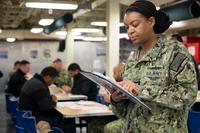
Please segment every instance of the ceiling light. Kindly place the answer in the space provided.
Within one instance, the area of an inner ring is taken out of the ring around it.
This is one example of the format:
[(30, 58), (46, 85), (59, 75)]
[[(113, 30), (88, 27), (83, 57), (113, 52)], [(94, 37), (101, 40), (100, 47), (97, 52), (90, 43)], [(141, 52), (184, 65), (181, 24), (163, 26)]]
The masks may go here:
[(80, 36), (81, 34), (81, 32), (77, 32), (73, 31), (73, 35), (76, 36)]
[[(99, 26), (106, 27), (107, 26), (107, 22), (103, 21), (94, 21), (90, 23), (92, 24), (91, 25), (95, 26)], [(125, 25), (123, 24), (125, 23), (120, 23), (119, 25), (120, 27)]]
[(83, 40), (86, 41), (106, 41), (108, 39), (105, 37), (84, 37)]
[(97, 26), (102, 26), (106, 27), (107, 26), (107, 22), (99, 21), (95, 21), (90, 23), (92, 24), (90, 25)]
[(83, 33), (81, 32), (86, 33), (93, 33), (100, 32), (100, 29), (92, 28), (76, 28), (72, 30), (74, 31), (72, 32), (78, 32)]
[(47, 26), (53, 23), (54, 21), (54, 19), (41, 19), (38, 24), (42, 26)]
[[(67, 31), (56, 31), (55, 34), (61, 36), (66, 36), (67, 35)], [(79, 32), (73, 32), (74, 37), (75, 36), (78, 36), (82, 34)]]
[(66, 36), (67, 34), (67, 32), (65, 31), (56, 31), (55, 34), (61, 36)]
[(9, 42), (15, 42), (16, 40), (16, 38), (7, 38), (6, 41)]
[(36, 33), (41, 33), (43, 30), (43, 28), (32, 28), (31, 31), (33, 33), (38, 34)]
[(78, 8), (78, 5), (74, 3), (70, 3), (58, 2), (60, 3), (56, 2), (26, 2), (26, 7), (35, 8), (49, 9), (53, 9), (68, 10), (74, 10)]
[(156, 10), (160, 10), (160, 7), (158, 6), (156, 6)]
[(82, 36), (76, 35), (78, 36), (73, 36), (73, 39), (79, 40), (83, 40), (84, 38), (84, 36)]
[(0, 33), (2, 33), (2, 29), (0, 29)]

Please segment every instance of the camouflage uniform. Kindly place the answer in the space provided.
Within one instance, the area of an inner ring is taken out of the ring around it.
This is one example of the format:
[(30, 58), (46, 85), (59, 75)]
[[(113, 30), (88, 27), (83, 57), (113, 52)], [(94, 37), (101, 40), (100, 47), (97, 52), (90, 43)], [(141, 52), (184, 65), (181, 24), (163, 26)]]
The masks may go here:
[(64, 70), (59, 73), (59, 77), (57, 78), (56, 82), (58, 85), (59, 86), (66, 85), (71, 86), (72, 85), (72, 81), (70, 76), (68, 74), (67, 70), (64, 69)]
[[(89, 121), (88, 120), (88, 124), (87, 129), (88, 129), (88, 133), (105, 133), (104, 130), (105, 125), (110, 122), (112, 123), (112, 121), (116, 120), (116, 117), (114, 116), (104, 116), (100, 117), (96, 117), (92, 119)], [(108, 133), (110, 132), (105, 132)]]
[(124, 120), (123, 119), (119, 119), (114, 121), (113, 121), (105, 125), (104, 129), (104, 133), (120, 133), (124, 123)]
[(120, 118), (126, 118), (121, 132), (124, 133), (187, 133), (187, 110), (195, 100), (197, 92), (197, 82), (195, 68), (190, 55), (184, 45), (174, 41), (165, 39), (160, 37), (155, 47), (145, 54), (142, 59), (139, 59), (139, 51), (136, 51), (132, 57), (133, 58), (128, 59), (123, 73), (123, 79), (132, 81), (140, 86), (140, 91), (137, 96), (146, 104), (151, 107), (152, 111), (148, 111), (137, 105), (128, 100), (123, 100), (119, 102), (112, 102), (112, 107), (115, 114)]

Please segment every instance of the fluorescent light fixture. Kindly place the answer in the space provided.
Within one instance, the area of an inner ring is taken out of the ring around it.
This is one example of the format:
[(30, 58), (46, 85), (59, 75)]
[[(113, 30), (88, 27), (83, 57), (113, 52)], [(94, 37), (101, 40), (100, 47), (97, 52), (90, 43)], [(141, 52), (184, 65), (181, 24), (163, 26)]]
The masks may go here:
[(78, 8), (78, 5), (74, 3), (70, 3), (58, 2), (26, 2), (26, 7), (33, 8), (38, 8), (47, 9), (51, 9), (66, 10), (74, 10)]
[(105, 37), (84, 37), (83, 40), (86, 41), (106, 41), (108, 39)]
[(120, 39), (124, 38), (129, 39), (128, 34), (126, 33), (121, 33), (119, 36)]
[(73, 35), (76, 36), (80, 36), (81, 34), (81, 32), (77, 32), (73, 31)]
[(90, 23), (92, 24), (90, 25), (97, 26), (101, 26), (106, 27), (107, 26), (107, 22), (99, 21), (95, 21)]
[(158, 6), (156, 6), (156, 10), (160, 10), (160, 7)]
[[(56, 31), (55, 34), (61, 36), (66, 36), (67, 35), (67, 31)], [(82, 34), (79, 32), (73, 32), (74, 37), (75, 36), (78, 36)]]
[(42, 26), (47, 26), (53, 23), (54, 21), (54, 19), (42, 19), (37, 23)]
[(65, 31), (56, 31), (55, 34), (61, 36), (66, 36), (67, 34), (67, 32)]
[(92, 28), (76, 28), (72, 30), (74, 31), (73, 32), (87, 33), (95, 33), (100, 32), (100, 29)]
[(41, 33), (43, 30), (43, 28), (32, 28), (31, 31), (33, 33), (38, 34), (36, 33)]
[(7, 38), (6, 41), (9, 42), (15, 42), (16, 40), (16, 38)]
[[(94, 21), (90, 23), (92, 24), (91, 25), (95, 26), (99, 26), (106, 27), (107, 26), (107, 22), (103, 21)], [(120, 23), (119, 25), (120, 27), (125, 25), (123, 24), (125, 23)]]
[(78, 36), (73, 36), (73, 39), (79, 40), (83, 40), (84, 38), (84, 36), (82, 36), (76, 35)]

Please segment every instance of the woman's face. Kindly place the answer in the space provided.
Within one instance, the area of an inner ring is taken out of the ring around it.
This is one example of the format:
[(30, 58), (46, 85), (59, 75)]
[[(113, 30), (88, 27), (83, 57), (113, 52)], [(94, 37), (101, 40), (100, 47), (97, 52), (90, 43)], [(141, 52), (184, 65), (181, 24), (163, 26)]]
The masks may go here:
[(153, 27), (155, 23), (155, 21), (154, 17), (146, 18), (144, 16), (137, 12), (128, 12), (130, 13), (126, 13), (124, 17), (124, 23), (127, 30), (128, 35), (131, 41), (135, 44), (144, 44), (147, 40), (148, 42), (149, 36), (153, 33), (154, 35)]

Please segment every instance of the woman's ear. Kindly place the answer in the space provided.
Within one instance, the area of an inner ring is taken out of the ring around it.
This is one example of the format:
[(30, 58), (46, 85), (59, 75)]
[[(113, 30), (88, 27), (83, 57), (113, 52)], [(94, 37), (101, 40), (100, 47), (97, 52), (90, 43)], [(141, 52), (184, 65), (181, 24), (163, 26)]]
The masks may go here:
[(151, 16), (153, 17), (148, 18), (147, 22), (148, 20), (148, 23), (152, 26), (150, 27), (154, 27), (155, 23), (155, 17)]

